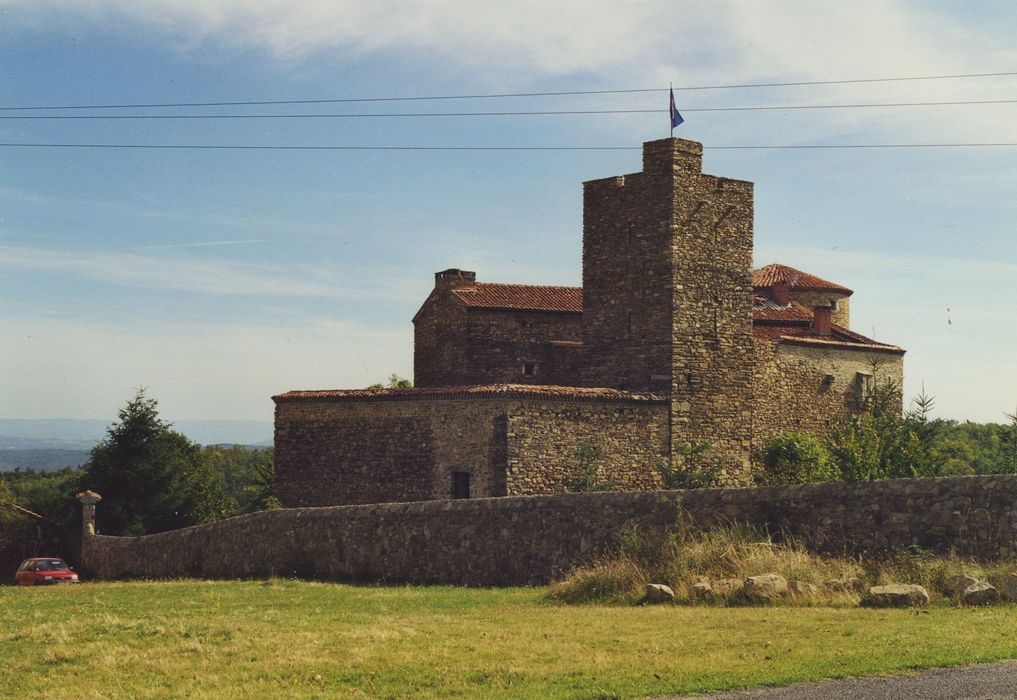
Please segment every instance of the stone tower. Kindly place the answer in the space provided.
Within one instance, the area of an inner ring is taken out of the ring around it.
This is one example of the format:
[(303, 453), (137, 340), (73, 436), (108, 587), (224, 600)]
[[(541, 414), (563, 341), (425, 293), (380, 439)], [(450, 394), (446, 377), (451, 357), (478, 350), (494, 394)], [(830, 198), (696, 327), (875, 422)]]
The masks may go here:
[(752, 429), (752, 286), (753, 188), (751, 183), (702, 174), (702, 144), (672, 138), (643, 144), (643, 172), (584, 183), (583, 306), (584, 382), (589, 385), (671, 394), (671, 457), (676, 467), (687, 464), (683, 452), (688, 445), (710, 444), (697, 462), (721, 465), (728, 484), (747, 480)]

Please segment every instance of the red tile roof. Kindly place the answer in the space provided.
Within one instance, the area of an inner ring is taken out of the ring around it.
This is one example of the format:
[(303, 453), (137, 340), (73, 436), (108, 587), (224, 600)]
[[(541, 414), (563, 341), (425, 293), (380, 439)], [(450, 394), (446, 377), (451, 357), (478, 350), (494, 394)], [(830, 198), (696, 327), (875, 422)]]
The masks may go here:
[(767, 297), (755, 296), (753, 300), (753, 319), (754, 323), (766, 321), (803, 321), (811, 324), (813, 311), (792, 299), (788, 305), (782, 305)]
[(791, 289), (810, 291), (832, 291), (849, 295), (853, 294), (852, 290), (810, 274), (782, 264), (771, 264), (762, 268), (752, 271), (753, 285), (757, 289), (773, 287), (777, 282), (787, 282)]
[(275, 402), (305, 401), (367, 401), (390, 400), (428, 400), (470, 398), (532, 398), (556, 400), (570, 400), (612, 402), (645, 402), (656, 403), (666, 401), (666, 397), (657, 394), (631, 392), (607, 388), (592, 388), (543, 385), (493, 384), (461, 386), (402, 389), (320, 390), (289, 391), (272, 397)]
[(819, 336), (811, 327), (812, 311), (793, 300), (787, 305), (783, 306), (768, 298), (756, 296), (753, 305), (753, 338), (791, 344), (891, 352), (901, 354), (905, 352), (902, 348), (873, 340), (836, 324), (832, 324), (830, 336)]
[(458, 287), (453, 289), (454, 294), (470, 308), (541, 311), (552, 312), (581, 313), (583, 308), (582, 287), (522, 285), (478, 282), (474, 285)]

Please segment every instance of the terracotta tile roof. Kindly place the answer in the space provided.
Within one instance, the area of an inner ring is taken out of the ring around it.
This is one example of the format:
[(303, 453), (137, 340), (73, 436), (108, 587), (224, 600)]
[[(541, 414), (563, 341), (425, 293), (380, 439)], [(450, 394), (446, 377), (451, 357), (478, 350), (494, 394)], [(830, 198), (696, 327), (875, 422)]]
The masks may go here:
[(851, 295), (853, 291), (841, 285), (834, 283), (785, 265), (775, 263), (752, 271), (753, 281), (753, 286), (758, 289), (771, 287), (778, 282), (787, 282), (791, 289), (814, 291), (831, 291)]
[(788, 305), (782, 305), (767, 297), (755, 296), (753, 300), (753, 319), (754, 323), (769, 321), (803, 321), (807, 323), (811, 323), (813, 311), (792, 299)]
[(582, 287), (522, 285), (478, 282), (474, 285), (460, 287), (453, 289), (454, 294), (470, 308), (513, 310), (524, 310), (575, 313), (582, 313)]
[(792, 344), (872, 350), (904, 354), (904, 350), (896, 346), (878, 342), (834, 323), (831, 328), (831, 336), (818, 336), (811, 327), (812, 310), (793, 300), (786, 305), (781, 305), (766, 297), (756, 296), (753, 300), (753, 337), (757, 339), (781, 342)]
[(666, 402), (667, 397), (655, 394), (631, 392), (607, 388), (594, 388), (541, 385), (494, 384), (480, 385), (403, 389), (323, 390), (306, 390), (290, 391), (272, 397), (275, 402), (306, 401), (374, 401), (397, 400), (429, 400), (475, 398), (532, 398), (558, 400), (608, 402), (638, 402), (659, 403)]

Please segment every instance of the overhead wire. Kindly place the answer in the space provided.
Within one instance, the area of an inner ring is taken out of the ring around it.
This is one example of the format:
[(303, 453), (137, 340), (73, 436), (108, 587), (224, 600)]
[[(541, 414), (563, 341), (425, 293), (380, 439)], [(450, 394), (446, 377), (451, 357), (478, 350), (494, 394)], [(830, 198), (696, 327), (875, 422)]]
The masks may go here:
[[(243, 144), (233, 145), (211, 144), (130, 144), (71, 143), (0, 143), (0, 148), (68, 148), (91, 149), (156, 149), (179, 150), (249, 150), (272, 151), (636, 151), (641, 150), (641, 146), (427, 146), (409, 145), (405, 146), (351, 145), (259, 145)], [(790, 150), (885, 149), (977, 148), (1002, 147), (1017, 147), (1017, 142), (982, 142), (978, 143), (902, 143), (880, 144), (795, 144), (703, 146), (704, 150)]]
[[(0, 115), (0, 120), (218, 120), (241, 119), (298, 119), (393, 118), (523, 116), (543, 116), (666, 113), (668, 109), (602, 109), (598, 110), (496, 111), (464, 112), (423, 112), (339, 113), (253, 114), (233, 114), (85, 115)], [(938, 101), (881, 103), (821, 104), (811, 105), (769, 105), (722, 107), (682, 107), (682, 113), (707, 112), (777, 111), (834, 109), (886, 108), (1012, 104), (1017, 103), (1017, 99)]]
[[(186, 102), (134, 103), (50, 105), (0, 106), (0, 111), (163, 108), (192, 107), (319, 104), (446, 100), (493, 99), (531, 97), (574, 96), (666, 92), (670, 87), (654, 87), (605, 90), (590, 90), (444, 95), (310, 99), (272, 100), (250, 100)], [(675, 91), (744, 89), (755, 88), (858, 84), (889, 82), (943, 80), (1017, 76), (1017, 71), (999, 72), (851, 79), (751, 83), (735, 84), (674, 86)]]

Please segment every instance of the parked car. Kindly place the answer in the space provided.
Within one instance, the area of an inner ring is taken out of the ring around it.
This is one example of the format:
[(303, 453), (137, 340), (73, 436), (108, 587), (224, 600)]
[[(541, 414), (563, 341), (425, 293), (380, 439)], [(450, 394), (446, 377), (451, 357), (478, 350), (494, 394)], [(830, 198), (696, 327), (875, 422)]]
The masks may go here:
[(25, 560), (19, 567), (16, 574), (16, 583), (21, 586), (79, 583), (79, 575), (62, 559), (54, 557), (38, 557)]

